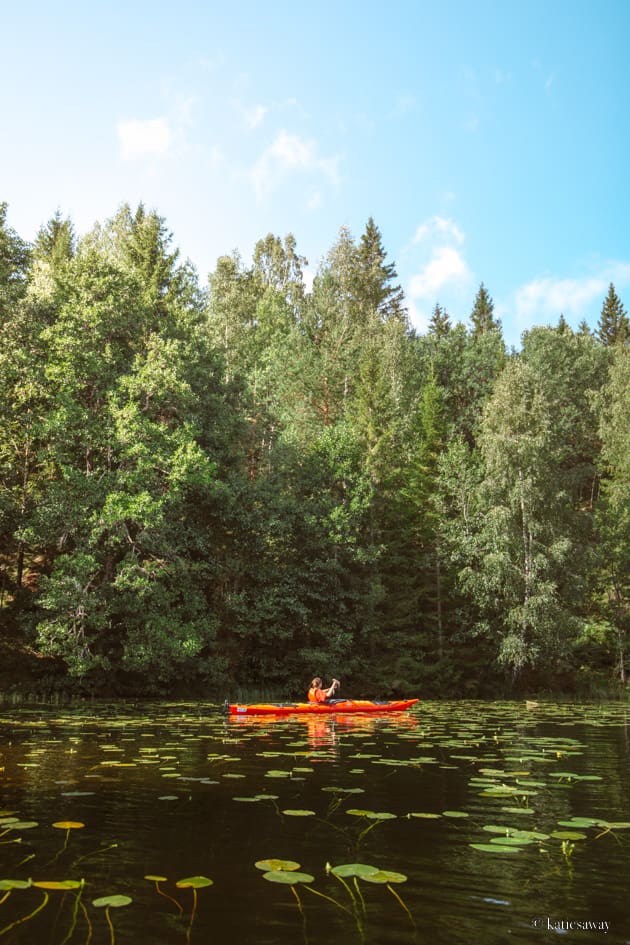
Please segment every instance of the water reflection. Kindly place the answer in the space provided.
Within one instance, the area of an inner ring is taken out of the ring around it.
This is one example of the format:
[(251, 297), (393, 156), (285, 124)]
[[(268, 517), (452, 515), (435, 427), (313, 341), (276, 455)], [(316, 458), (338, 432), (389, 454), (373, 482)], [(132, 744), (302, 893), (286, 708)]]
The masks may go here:
[[(625, 881), (630, 869), (630, 814), (627, 709), (623, 706), (518, 705), (503, 703), (426, 703), (409, 713), (384, 717), (223, 717), (214, 706), (158, 705), (135, 709), (105, 706), (85, 712), (9, 711), (0, 722), (0, 932), (44, 901), (37, 888), (5, 889), (6, 881), (86, 881), (82, 900), (95, 930), (92, 945), (107, 943), (104, 915), (93, 908), (91, 900), (117, 894), (133, 899), (115, 918), (117, 945), (173, 945), (186, 939), (192, 896), (188, 896), (183, 916), (144, 876), (161, 875), (160, 890), (179, 899), (176, 880), (209, 876), (215, 886), (201, 888), (190, 945), (201, 945), (224, 938), (263, 945), (294, 945), (322, 933), (366, 945), (481, 942), (492, 945), (511, 940), (539, 945), (541, 933), (531, 927), (534, 915), (610, 920), (606, 941), (628, 942)], [(43, 910), (2, 935), (3, 945), (79, 945), (88, 938), (88, 924), (73, 890), (65, 890)], [(407, 878), (398, 890), (418, 929), (386, 888), (357, 879), (365, 907), (358, 930), (354, 906), (338, 880), (326, 872), (326, 864), (363, 863)], [(263, 881), (253, 864), (268, 857), (294, 861), (312, 879), (313, 894), (299, 888), (302, 916), (287, 885)], [(52, 825), (64, 821), (85, 823), (62, 848), (64, 836)], [(329, 900), (342, 897), (346, 912)], [(76, 929), (68, 939), (76, 909)]]

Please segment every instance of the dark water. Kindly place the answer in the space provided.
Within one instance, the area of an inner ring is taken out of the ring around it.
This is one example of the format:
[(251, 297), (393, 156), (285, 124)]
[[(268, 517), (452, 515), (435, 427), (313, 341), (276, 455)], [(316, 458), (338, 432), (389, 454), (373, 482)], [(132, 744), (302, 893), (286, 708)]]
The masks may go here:
[[(373, 945), (535, 943), (547, 941), (630, 942), (629, 887), (630, 871), (630, 711), (620, 706), (456, 702), (423, 704), (408, 713), (372, 718), (249, 720), (224, 718), (216, 707), (195, 705), (105, 706), (61, 712), (57, 709), (6, 709), (0, 716), (0, 945), (65, 945), (250, 943), (280, 945), (363, 942)], [(293, 886), (268, 880), (255, 862), (268, 859), (291, 860), (310, 878)], [(6, 889), (5, 880), (85, 881), (77, 890)], [(379, 869), (378, 882), (338, 877), (326, 868), (358, 863)], [(116, 893), (132, 900), (119, 908), (94, 907), (93, 901)], [(197, 890), (176, 887), (178, 880), (201, 876), (214, 882)], [(85, 824), (76, 828), (52, 827), (66, 821)], [(167, 877), (157, 887), (146, 875)]]

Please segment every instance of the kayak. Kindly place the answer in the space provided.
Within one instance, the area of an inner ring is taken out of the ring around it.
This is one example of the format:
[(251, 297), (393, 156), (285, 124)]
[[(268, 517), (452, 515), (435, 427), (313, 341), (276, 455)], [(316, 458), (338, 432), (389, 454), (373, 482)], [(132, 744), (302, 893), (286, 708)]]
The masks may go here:
[(228, 704), (229, 715), (269, 715), (280, 716), (296, 714), (307, 715), (313, 715), (339, 713), (377, 713), (399, 711), (405, 711), (418, 702), (417, 698), (412, 699), (383, 701), (340, 699), (324, 703), (313, 703), (309, 702), (295, 703)]

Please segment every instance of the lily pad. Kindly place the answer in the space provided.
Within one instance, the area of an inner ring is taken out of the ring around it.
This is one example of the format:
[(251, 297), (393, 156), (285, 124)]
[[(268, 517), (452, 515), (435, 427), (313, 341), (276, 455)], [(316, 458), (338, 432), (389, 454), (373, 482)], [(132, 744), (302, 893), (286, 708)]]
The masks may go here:
[(364, 874), (360, 877), (365, 881), (377, 884), (384, 884), (393, 883), (397, 884), (407, 882), (407, 876), (401, 873), (384, 870), (377, 870), (377, 871)]
[(472, 843), (468, 846), (480, 851), (494, 853), (515, 853), (521, 851), (522, 847), (518, 846), (495, 844), (491, 844)]
[(312, 875), (305, 873), (293, 871), (279, 870), (271, 870), (263, 874), (263, 879), (277, 883), (291, 885), (296, 885), (300, 883), (311, 883), (315, 880)]
[(301, 864), (294, 861), (272, 858), (257, 861), (254, 865), (258, 869), (266, 872), (271, 871), (295, 871), (300, 869)]
[(98, 908), (102, 907), (109, 908), (107, 907), (119, 908), (129, 905), (133, 901), (131, 897), (117, 894), (98, 898), (92, 901), (92, 905)]
[(33, 881), (32, 885), (38, 888), (49, 890), (66, 890), (80, 888), (81, 886), (81, 882), (76, 880), (64, 880), (60, 881)]
[(567, 840), (574, 841), (578, 840), (587, 839), (586, 835), (580, 832), (574, 831), (553, 831), (550, 836), (556, 839), (563, 840)]
[(345, 878), (357, 876), (363, 878), (368, 874), (379, 872), (378, 868), (370, 865), (358, 863), (351, 863), (347, 864), (341, 864), (332, 868), (331, 872), (335, 875), (341, 878)]
[(310, 810), (294, 809), (286, 809), (281, 812), (285, 815), (296, 817), (304, 817), (315, 816), (315, 811)]
[(195, 889), (202, 888), (212, 885), (214, 881), (204, 876), (194, 876), (178, 880), (175, 885), (179, 888), (191, 888)]

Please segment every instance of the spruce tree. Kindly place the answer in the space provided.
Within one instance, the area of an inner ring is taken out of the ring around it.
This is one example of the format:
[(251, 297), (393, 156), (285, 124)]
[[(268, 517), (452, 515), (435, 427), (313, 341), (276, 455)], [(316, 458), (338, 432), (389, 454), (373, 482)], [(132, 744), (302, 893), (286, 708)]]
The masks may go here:
[(500, 322), (494, 318), (494, 303), (487, 290), (482, 282), (477, 293), (470, 318), (472, 326), (473, 334), (475, 337), (486, 333), (494, 329), (500, 329)]
[(449, 316), (445, 309), (436, 302), (429, 324), (428, 333), (440, 339), (446, 337), (450, 332), (452, 327)]
[(393, 318), (404, 321), (406, 317), (406, 310), (404, 306), (404, 293), (400, 286), (393, 284), (397, 276), (394, 263), (385, 261), (387, 255), (382, 243), (381, 232), (370, 216), (358, 247), (358, 268), (359, 296), (362, 303), (367, 304), (384, 322)]
[(596, 335), (603, 345), (610, 346), (617, 343), (626, 344), (630, 341), (630, 323), (625, 309), (615, 290), (613, 283), (611, 281), (607, 295), (604, 301), (597, 329)]

